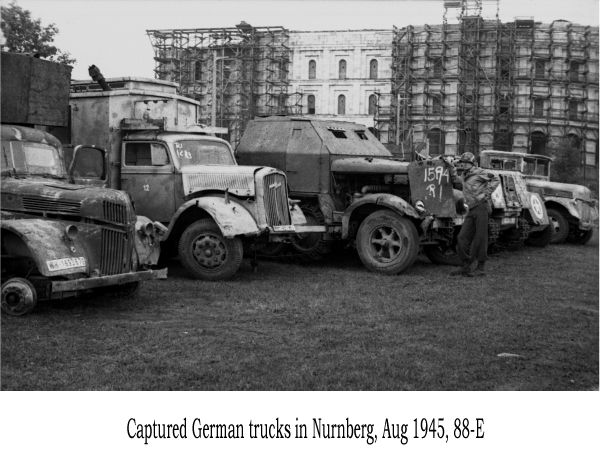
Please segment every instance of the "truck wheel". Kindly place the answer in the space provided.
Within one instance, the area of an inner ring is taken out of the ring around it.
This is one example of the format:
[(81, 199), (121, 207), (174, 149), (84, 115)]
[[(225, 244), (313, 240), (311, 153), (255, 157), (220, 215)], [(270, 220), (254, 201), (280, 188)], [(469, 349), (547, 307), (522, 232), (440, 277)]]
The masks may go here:
[(536, 247), (546, 247), (550, 242), (554, 228), (551, 223), (544, 230), (530, 233), (528, 237), (524, 242), (526, 245)]
[(37, 301), (37, 293), (33, 285), (27, 280), (23, 278), (11, 278), (2, 285), (1, 292), (1, 307), (4, 312), (10, 315), (17, 316), (23, 316), (28, 314), (35, 308)]
[(262, 248), (257, 252), (259, 256), (272, 257), (279, 256), (286, 248), (288, 246), (287, 243), (281, 242), (269, 242)]
[(432, 263), (447, 265), (461, 265), (461, 260), (458, 254), (456, 243), (456, 240), (451, 243), (446, 243), (446, 242), (434, 245), (423, 245), (423, 250), (425, 254)]
[(240, 237), (224, 238), (217, 224), (211, 219), (204, 219), (195, 222), (188, 226), (181, 236), (179, 243), (179, 256), (183, 265), (195, 278), (213, 281), (228, 279), (239, 269), (243, 255), (243, 246)]
[(585, 245), (590, 241), (593, 236), (594, 231), (591, 229), (586, 231), (577, 229), (569, 233), (567, 238), (567, 242), (575, 244)]
[[(294, 251), (302, 255), (305, 255), (306, 259), (313, 259), (315, 260), (322, 259), (324, 255), (331, 251), (331, 244), (327, 241), (323, 239), (323, 235), (316, 233), (308, 233), (304, 234), (293, 234), (290, 238), (290, 244)], [(324, 225), (325, 221), (323, 214), (318, 205), (305, 205), (301, 207), (307, 221), (307, 226), (315, 226)]]
[(547, 209), (548, 216), (552, 230), (552, 235), (549, 243), (556, 244), (563, 243), (566, 239), (569, 232), (569, 227), (568, 220), (563, 211), (552, 208)]
[(359, 228), (356, 240), (358, 253), (364, 265), (371, 271), (386, 274), (395, 274), (403, 272), (411, 266), (417, 257), (419, 249), (419, 239), (417, 230), (411, 221), (390, 210), (380, 210), (370, 215), (364, 220)]

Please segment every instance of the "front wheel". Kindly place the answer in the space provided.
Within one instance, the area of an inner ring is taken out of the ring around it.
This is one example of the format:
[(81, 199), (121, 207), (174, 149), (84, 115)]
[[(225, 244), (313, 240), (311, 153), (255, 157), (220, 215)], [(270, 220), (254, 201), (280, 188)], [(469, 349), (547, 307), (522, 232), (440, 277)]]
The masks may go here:
[(524, 243), (529, 246), (545, 248), (549, 244), (554, 230), (552, 225), (548, 225), (544, 230), (530, 233)]
[(2, 285), (1, 292), (1, 307), (4, 312), (10, 315), (17, 316), (23, 316), (28, 314), (35, 308), (37, 301), (37, 293), (33, 285), (27, 280), (23, 278), (11, 278)]
[(411, 266), (417, 258), (419, 247), (419, 239), (417, 230), (411, 221), (390, 210), (380, 210), (370, 215), (364, 220), (359, 228), (356, 241), (358, 253), (364, 265), (371, 271), (386, 274), (395, 274), (403, 272)]
[(563, 211), (552, 208), (546, 210), (552, 229), (552, 235), (549, 243), (556, 244), (563, 243), (566, 239), (569, 233), (569, 227), (568, 220)]
[(458, 253), (456, 239), (451, 243), (445, 242), (432, 245), (423, 245), (423, 250), (425, 254), (432, 263), (447, 265), (461, 265), (461, 260)]
[(179, 256), (183, 265), (195, 278), (212, 281), (225, 280), (234, 275), (240, 267), (243, 255), (243, 246), (240, 237), (225, 238), (216, 223), (211, 219), (204, 219), (193, 223), (183, 232), (179, 242)]
[(575, 244), (585, 245), (590, 241), (594, 233), (593, 229), (587, 230), (581, 230), (577, 229), (569, 233), (567, 238), (567, 242)]

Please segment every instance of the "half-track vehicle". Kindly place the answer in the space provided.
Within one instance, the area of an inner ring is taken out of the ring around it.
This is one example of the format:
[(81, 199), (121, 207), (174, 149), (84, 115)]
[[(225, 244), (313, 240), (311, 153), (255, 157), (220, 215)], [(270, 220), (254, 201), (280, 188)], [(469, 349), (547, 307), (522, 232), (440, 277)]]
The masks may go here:
[(162, 250), (170, 255), (178, 254), (182, 263), (194, 277), (206, 280), (220, 280), (230, 278), (240, 267), (244, 250), (251, 252), (271, 242), (287, 241), (290, 234), (308, 230), (301, 209), (288, 198), (286, 175), (279, 170), (264, 166), (237, 166), (230, 143), (213, 135), (227, 133), (227, 128), (199, 126), (199, 102), (176, 94), (176, 84), (160, 80), (124, 77), (104, 80), (102, 86), (93, 81), (73, 81), (70, 98), (71, 120), (69, 143), (74, 146), (91, 141), (110, 150), (111, 164), (107, 178), (109, 187), (126, 191), (133, 197), (138, 212), (166, 225)]
[[(77, 167), (67, 168), (64, 150), (57, 138), (35, 127), (61, 127), (68, 123), (68, 100), (71, 67), (25, 55), (2, 52), (1, 169), (1, 306), (4, 314), (25, 315), (33, 310), (38, 300), (60, 299), (102, 289), (129, 294), (137, 291), (140, 281), (166, 277), (167, 271), (149, 269), (159, 259), (162, 224), (136, 215), (132, 201), (126, 192), (88, 187), (76, 178)], [(78, 161), (85, 155), (91, 166), (102, 171), (107, 165), (106, 150), (90, 146), (80, 146), (74, 151)]]
[(332, 243), (342, 241), (354, 244), (363, 263), (370, 270), (386, 274), (399, 274), (412, 266), (421, 248), (430, 256), (430, 249), (453, 241), (455, 226), (462, 224), (466, 209), (461, 191), (453, 190), (446, 163), (441, 160), (425, 160), (411, 163), (393, 159), (393, 155), (375, 138), (365, 126), (349, 122), (318, 120), (295, 117), (271, 117), (255, 119), (249, 123), (236, 150), (238, 162), (245, 165), (270, 166), (281, 169), (287, 174), (290, 196), (299, 200), (309, 225), (315, 227), (324, 225), (327, 231), (323, 233), (311, 233), (294, 236), (289, 243), (295, 253), (312, 258), (319, 258), (331, 250)]
[(543, 197), (545, 206), (551, 225), (551, 234), (550, 243), (560, 243), (567, 241), (572, 243), (585, 244), (592, 238), (594, 225), (598, 222), (598, 211), (590, 189), (581, 185), (554, 182), (550, 181), (551, 169), (553, 158), (539, 155), (521, 153), (486, 150), (480, 154), (481, 166), (490, 169), (499, 170), (518, 171), (524, 176), (527, 188), (531, 192), (536, 193)]

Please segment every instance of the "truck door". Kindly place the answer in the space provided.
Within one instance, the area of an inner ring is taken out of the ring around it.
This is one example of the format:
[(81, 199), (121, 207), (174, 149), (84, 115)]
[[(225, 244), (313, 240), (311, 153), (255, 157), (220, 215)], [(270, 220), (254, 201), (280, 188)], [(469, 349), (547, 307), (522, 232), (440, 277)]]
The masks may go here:
[(121, 189), (130, 193), (134, 201), (137, 214), (161, 222), (169, 222), (175, 212), (174, 173), (174, 166), (167, 147), (163, 143), (143, 142), (127, 142), (123, 144), (121, 164)]

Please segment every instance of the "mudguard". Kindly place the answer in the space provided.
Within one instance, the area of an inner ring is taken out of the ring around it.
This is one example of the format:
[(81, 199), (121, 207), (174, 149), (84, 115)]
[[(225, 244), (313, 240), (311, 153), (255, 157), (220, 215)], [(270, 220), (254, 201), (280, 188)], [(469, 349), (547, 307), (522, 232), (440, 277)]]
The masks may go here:
[(228, 204), (222, 197), (206, 196), (193, 199), (187, 202), (179, 208), (171, 221), (165, 239), (169, 235), (180, 215), (186, 210), (195, 206), (204, 210), (212, 217), (219, 227), (224, 237), (229, 238), (236, 236), (253, 236), (261, 233), (253, 217), (250, 212), (238, 203), (231, 199)]
[[(68, 240), (65, 236), (65, 228), (71, 223), (39, 219), (2, 219), (1, 223), (4, 245), (9, 253), (21, 257), (27, 257), (34, 260), (41, 274), (48, 277), (79, 273), (89, 274), (89, 259), (86, 251), (81, 242), (76, 239)], [(76, 258), (85, 257), (85, 266), (50, 271), (48, 263), (53, 261)]]
[(306, 218), (305, 217), (301, 209), (298, 205), (294, 204), (290, 204), (289, 209), (290, 209), (291, 221), (292, 225), (297, 226), (303, 226), (307, 224)]
[[(137, 219), (135, 227), (135, 248), (138, 258), (139, 265), (156, 265), (160, 256), (160, 242), (166, 229), (160, 222), (152, 222), (149, 218), (142, 216), (137, 216)], [(153, 226), (153, 232), (147, 236), (143, 229), (149, 224)]]
[(348, 238), (349, 230), (349, 223), (353, 212), (358, 208), (364, 205), (373, 204), (389, 208), (397, 212), (401, 215), (407, 215), (411, 217), (420, 219), (421, 218), (414, 208), (402, 198), (389, 194), (378, 193), (380, 194), (369, 194), (355, 202), (346, 209), (342, 217), (342, 239)]

